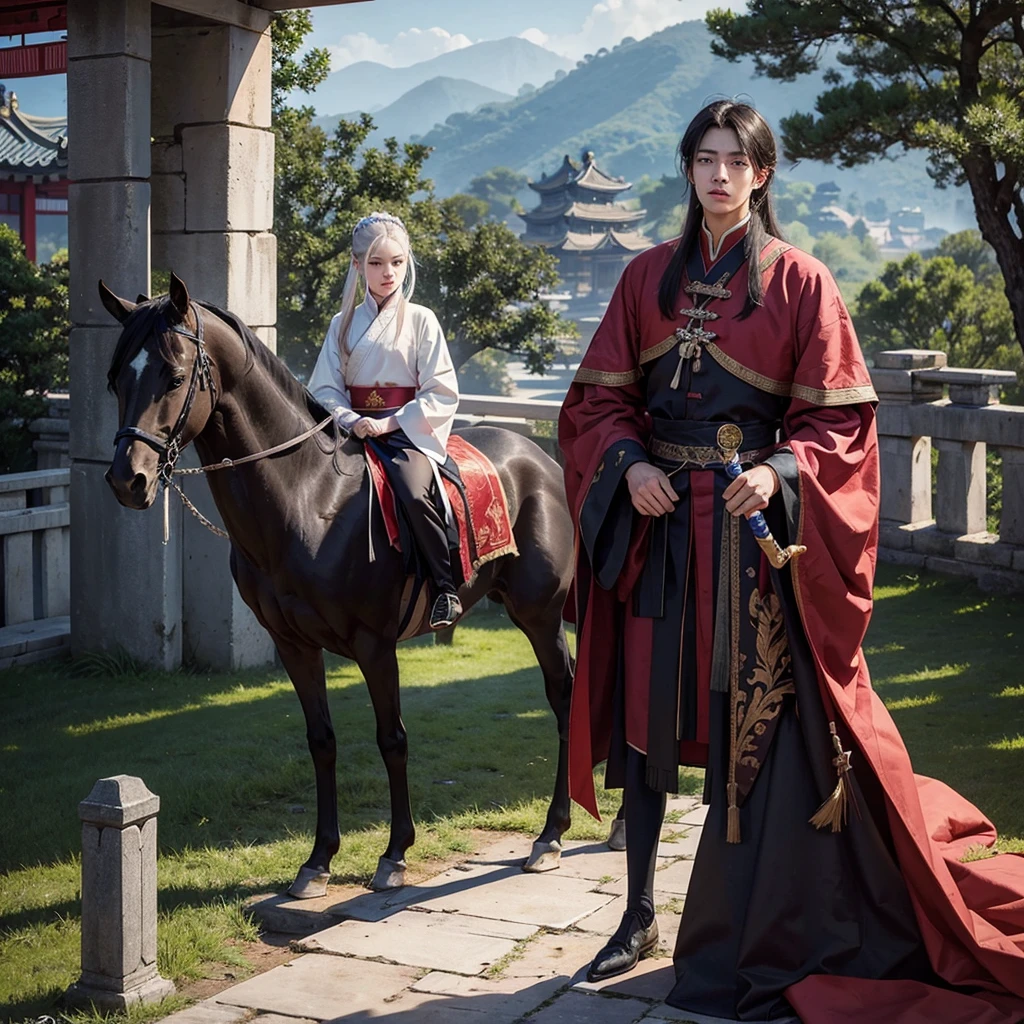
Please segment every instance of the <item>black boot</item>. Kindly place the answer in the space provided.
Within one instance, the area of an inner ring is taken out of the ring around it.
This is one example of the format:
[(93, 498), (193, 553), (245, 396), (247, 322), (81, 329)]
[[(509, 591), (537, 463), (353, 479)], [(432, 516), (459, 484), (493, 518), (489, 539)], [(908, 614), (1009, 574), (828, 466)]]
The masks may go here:
[(430, 616), (430, 629), (439, 630), (452, 626), (462, 614), (463, 610), (459, 597), (455, 593), (444, 591), (439, 594), (432, 608)]
[(649, 924), (645, 925), (641, 912), (636, 910), (626, 910), (619, 927), (608, 942), (594, 958), (588, 970), (587, 977), (588, 982), (597, 982), (626, 973), (634, 968), (640, 959), (650, 953), (657, 947), (659, 936), (656, 918), (652, 916)]

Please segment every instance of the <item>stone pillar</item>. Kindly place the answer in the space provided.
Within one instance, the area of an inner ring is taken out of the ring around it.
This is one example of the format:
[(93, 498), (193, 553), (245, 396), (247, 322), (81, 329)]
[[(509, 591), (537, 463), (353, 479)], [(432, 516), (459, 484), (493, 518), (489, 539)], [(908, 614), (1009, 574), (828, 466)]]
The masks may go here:
[(942, 398), (942, 387), (927, 384), (919, 378), (920, 371), (945, 365), (945, 353), (927, 350), (894, 350), (879, 353), (875, 358), (872, 380), (880, 401), (878, 421), (881, 474), (880, 519), (880, 539), (883, 546), (898, 549), (909, 549), (913, 542), (913, 533), (929, 525), (932, 520), (931, 438), (914, 434), (909, 422), (909, 406)]
[(95, 1005), (99, 1010), (122, 1010), (133, 1004), (156, 1002), (175, 992), (173, 983), (159, 976), (157, 968), (156, 840), (159, 797), (151, 793), (140, 778), (123, 775), (98, 780), (88, 797), (78, 805), (82, 823), (82, 978), (67, 991), (66, 1000), (73, 1006)]
[(1024, 546), (1024, 448), (1002, 448), (1002, 510), (999, 535), (1001, 541), (1016, 545)]
[(123, 646), (133, 657), (167, 669), (180, 663), (180, 511), (174, 508), (170, 545), (163, 546), (160, 508), (144, 513), (121, 508), (103, 478), (112, 454), (112, 440), (117, 428), (117, 402), (107, 391), (106, 374), (120, 328), (100, 304), (96, 282), (101, 278), (117, 292), (130, 298), (149, 290), (150, 126), (150, 0), (81, 0), (68, 6), (68, 101), (70, 130), (75, 140), (69, 155), (69, 205), (71, 432), (71, 609), (73, 653)]
[[(271, 129), (271, 53), (268, 14), (253, 11), (252, 30), (229, 25), (156, 29), (153, 40), (153, 263), (157, 269), (174, 272), (184, 280), (193, 296), (236, 312), (272, 350), (276, 347), (276, 240), (271, 230), (273, 219), (274, 138)], [(185, 659), (218, 668), (237, 668), (268, 663), (273, 659), (273, 644), (238, 595), (228, 569), (228, 543), (207, 532), (198, 521), (186, 515), (183, 536), (183, 642)], [(183, 485), (191, 500), (214, 522), (221, 524), (205, 480), (191, 476)]]
[(936, 525), (940, 531), (958, 536), (983, 532), (986, 528), (986, 446), (984, 442), (963, 442), (936, 439), (935, 444), (939, 451), (939, 458), (936, 500)]

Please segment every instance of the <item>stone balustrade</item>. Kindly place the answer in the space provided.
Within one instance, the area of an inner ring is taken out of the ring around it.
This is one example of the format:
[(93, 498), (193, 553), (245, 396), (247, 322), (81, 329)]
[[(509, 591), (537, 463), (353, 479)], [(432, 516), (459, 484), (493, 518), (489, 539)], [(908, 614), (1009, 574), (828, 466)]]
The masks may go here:
[(0, 476), (0, 550), (2, 554), (2, 571), (0, 575), (0, 669), (50, 656), (67, 650), (69, 635), (69, 548), (70, 514), (69, 501), (70, 469), (50, 469)]

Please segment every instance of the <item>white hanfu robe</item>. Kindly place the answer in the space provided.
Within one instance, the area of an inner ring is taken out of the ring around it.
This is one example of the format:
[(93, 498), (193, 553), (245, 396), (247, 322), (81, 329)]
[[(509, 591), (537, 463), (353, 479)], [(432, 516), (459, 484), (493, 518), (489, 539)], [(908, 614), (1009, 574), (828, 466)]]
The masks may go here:
[(417, 396), (394, 413), (398, 426), (417, 449), (438, 466), (447, 461), (446, 446), (459, 400), (458, 382), (441, 326), (432, 310), (422, 305), (407, 303), (400, 336), (396, 338), (397, 304), (393, 301), (381, 312), (369, 291), (364, 302), (354, 310), (343, 354), (338, 343), (341, 314), (334, 315), (309, 383), (309, 390), (324, 407), (333, 411), (341, 425), (348, 429), (363, 415), (352, 410), (349, 387), (415, 387)]

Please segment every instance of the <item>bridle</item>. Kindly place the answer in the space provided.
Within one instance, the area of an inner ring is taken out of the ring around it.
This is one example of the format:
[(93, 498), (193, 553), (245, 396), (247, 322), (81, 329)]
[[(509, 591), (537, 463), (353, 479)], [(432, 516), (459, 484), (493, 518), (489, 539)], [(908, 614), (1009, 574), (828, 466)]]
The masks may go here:
[[(195, 335), (180, 325), (171, 326), (171, 331), (196, 343), (196, 351), (184, 404), (173, 427), (165, 439), (134, 426), (121, 427), (114, 436), (114, 448), (125, 438), (145, 442), (158, 453), (158, 474), (164, 490), (163, 522), (163, 544), (169, 542), (169, 491), (172, 486), (187, 509), (210, 531), (223, 538), (230, 539), (228, 534), (213, 523), (195, 506), (174, 480), (174, 476), (197, 475), (235, 467), (282, 452), (298, 445), (325, 428), (335, 417), (329, 416), (298, 436), (271, 448), (236, 459), (224, 458), (221, 462), (192, 468), (176, 468), (176, 464), (182, 453), (191, 441), (182, 444), (182, 437), (198, 392), (210, 390), (211, 412), (216, 408), (218, 394), (208, 353), (205, 346), (203, 323), (198, 306), (193, 302), (189, 302), (197, 325)], [(333, 458), (335, 464), (343, 436), (349, 436), (337, 422)]]
[(165, 439), (134, 426), (122, 427), (114, 436), (115, 449), (123, 438), (142, 441), (154, 449), (159, 456), (158, 473), (165, 488), (171, 484), (177, 461), (187, 444), (183, 445), (181, 439), (190, 416), (197, 392), (209, 390), (211, 399), (211, 412), (216, 407), (217, 393), (209, 356), (204, 344), (203, 322), (195, 302), (190, 304), (197, 325), (195, 335), (182, 326), (176, 325), (169, 328), (173, 332), (196, 343), (196, 351), (184, 404), (173, 427)]

